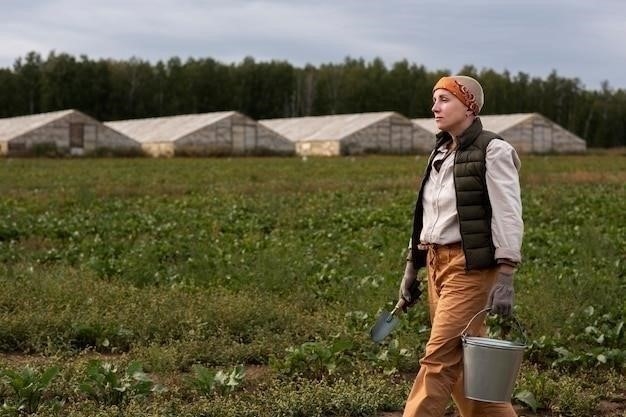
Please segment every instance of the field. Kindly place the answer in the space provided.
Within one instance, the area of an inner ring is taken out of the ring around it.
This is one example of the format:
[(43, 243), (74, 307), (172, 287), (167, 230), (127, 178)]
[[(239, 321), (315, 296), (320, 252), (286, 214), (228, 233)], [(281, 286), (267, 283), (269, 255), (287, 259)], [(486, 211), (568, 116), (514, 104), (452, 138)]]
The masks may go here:
[[(426, 158), (369, 156), (360, 158), (86, 159), (82, 160), (10, 159), (0, 160), (0, 341), (0, 415), (79, 416), (399, 416), (428, 336), (428, 319), (423, 302), (409, 311), (389, 339), (379, 346), (369, 341), (368, 330), (380, 309), (392, 307), (403, 270), (403, 254), (409, 237), (415, 192)], [(514, 394), (514, 406), (525, 416), (626, 416), (626, 355), (624, 321), (626, 309), (626, 156), (617, 154), (594, 154), (585, 156), (527, 156), (522, 159), (522, 187), (525, 225), (524, 262), (516, 277), (516, 316), (524, 324), (530, 344)], [(496, 334), (507, 324), (490, 317), (490, 329)]]

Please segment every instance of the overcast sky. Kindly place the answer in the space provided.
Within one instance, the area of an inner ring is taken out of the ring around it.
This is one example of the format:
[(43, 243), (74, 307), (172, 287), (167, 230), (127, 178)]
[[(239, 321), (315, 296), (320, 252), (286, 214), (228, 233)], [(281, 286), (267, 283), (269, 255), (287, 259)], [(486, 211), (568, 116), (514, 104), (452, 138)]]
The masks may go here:
[(30, 51), (37, 51), (45, 57), (52, 50), (77, 56), (84, 54), (93, 59), (104, 58), (127, 59), (133, 56), (154, 62), (176, 56), (182, 59), (210, 57), (226, 63), (239, 62), (248, 55), (258, 60), (286, 60), (297, 66), (343, 61), (346, 56), (370, 60), (381, 57), (389, 65), (403, 59), (424, 66), (431, 71), (442, 69), (455, 73), (468, 63), (479, 69), (488, 68), (501, 72), (506, 69), (514, 75), (521, 71), (544, 79), (553, 69), (561, 76), (580, 79), (587, 89), (599, 89), (602, 81), (607, 79), (613, 88), (626, 88), (626, 0), (417, 0), (249, 0), (202, 1), (198, 0), (0, 0), (0, 67), (11, 67), (16, 59)]

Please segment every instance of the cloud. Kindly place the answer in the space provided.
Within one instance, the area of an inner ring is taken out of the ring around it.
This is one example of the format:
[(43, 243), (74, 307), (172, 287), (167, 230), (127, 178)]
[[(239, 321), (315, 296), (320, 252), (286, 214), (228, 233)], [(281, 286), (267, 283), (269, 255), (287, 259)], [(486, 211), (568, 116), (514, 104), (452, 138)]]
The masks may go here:
[(568, 0), (511, 0), (500, 2), (485, 0), (467, 0), (450, 5), (433, 0), (391, 0), (384, 2), (372, 0), (323, 0), (314, 2), (301, 0), (232, 0), (228, 1), (172, 0), (114, 0), (86, 3), (75, 0), (32, 0), (28, 2), (9, 0), (3, 3), (3, 17), (7, 23), (0, 27), (0, 66), (10, 66), (15, 59), (33, 49), (45, 55), (51, 50), (96, 58), (128, 59), (133, 56), (152, 61), (174, 57), (209, 57), (226, 62), (236, 62), (248, 55), (258, 60), (282, 59), (297, 65), (339, 62), (348, 56), (370, 60), (378, 56), (388, 64), (404, 59), (432, 69), (447, 69), (453, 72), (467, 64), (498, 71), (525, 72), (533, 76), (545, 76), (554, 69), (561, 75), (580, 78), (588, 87), (597, 88), (603, 79), (609, 79), (612, 85), (626, 87), (626, 49), (622, 46), (626, 35), (626, 4), (616, 0), (604, 0), (601, 4)]

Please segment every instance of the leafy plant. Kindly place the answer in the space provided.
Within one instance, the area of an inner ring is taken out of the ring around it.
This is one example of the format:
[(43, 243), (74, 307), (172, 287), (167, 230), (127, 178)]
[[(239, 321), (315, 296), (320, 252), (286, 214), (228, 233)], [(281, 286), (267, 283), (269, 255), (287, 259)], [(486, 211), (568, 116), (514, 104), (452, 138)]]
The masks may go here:
[(352, 342), (346, 339), (338, 339), (331, 343), (322, 341), (314, 342), (306, 342), (297, 347), (291, 347), (286, 349), (287, 353), (283, 360), (272, 359), (270, 363), (274, 368), (288, 375), (297, 375), (316, 379), (320, 379), (326, 375), (331, 375), (335, 373), (339, 367), (349, 365), (351, 362), (349, 356), (349, 351), (353, 347)]
[(84, 393), (93, 400), (104, 405), (120, 405), (132, 398), (142, 398), (148, 396), (150, 393), (162, 391), (163, 387), (154, 383), (146, 373), (142, 369), (142, 365), (137, 362), (130, 363), (125, 371), (121, 371), (111, 363), (94, 360), (89, 363), (86, 372), (86, 378), (79, 385), (79, 390)]
[(540, 409), (540, 404), (537, 400), (532, 392), (528, 390), (521, 390), (514, 393), (513, 398), (518, 402), (530, 408), (535, 413), (539, 407)]
[(624, 320), (614, 318), (613, 314), (607, 313), (598, 316), (594, 307), (590, 306), (585, 308), (582, 315), (572, 314), (566, 324), (570, 334), (565, 337), (557, 335), (550, 337), (545, 335), (532, 342), (530, 348), (530, 355), (536, 362), (549, 362), (551, 366), (565, 369), (569, 368), (603, 366), (611, 366), (618, 369), (626, 364), (626, 349), (623, 348)]
[(188, 383), (201, 394), (208, 395), (214, 392), (217, 392), (222, 395), (233, 391), (240, 386), (245, 376), (245, 372), (243, 366), (239, 365), (235, 367), (228, 373), (221, 370), (215, 371), (210, 370), (201, 365), (195, 364), (192, 368), (193, 376), (187, 378)]
[(18, 372), (10, 369), (2, 370), (0, 374), (2, 379), (3, 384), (9, 387), (15, 397), (15, 403), (6, 402), (4, 407), (29, 414), (36, 412), (42, 401), (42, 396), (52, 381), (58, 375), (59, 369), (57, 366), (53, 366), (41, 372), (29, 366), (27, 366)]
[(400, 347), (400, 343), (398, 339), (394, 337), (389, 343), (382, 345), (378, 353), (374, 354), (369, 354), (370, 360), (377, 365), (381, 367), (386, 375), (396, 374), (401, 368), (406, 359), (412, 357), (412, 352), (408, 349)]
[(347, 322), (347, 327), (352, 330), (360, 331), (368, 329), (370, 325), (370, 319), (368, 313), (358, 310), (356, 311), (350, 311), (344, 314)]

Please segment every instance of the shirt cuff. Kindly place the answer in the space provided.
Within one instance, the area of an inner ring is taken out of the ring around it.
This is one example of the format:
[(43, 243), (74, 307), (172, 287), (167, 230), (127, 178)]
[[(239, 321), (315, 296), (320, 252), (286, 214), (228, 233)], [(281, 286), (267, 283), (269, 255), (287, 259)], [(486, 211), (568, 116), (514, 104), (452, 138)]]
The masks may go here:
[(521, 262), (521, 255), (519, 251), (513, 249), (507, 248), (496, 248), (495, 253), (495, 258), (497, 263), (501, 263), (500, 260), (507, 261), (512, 264), (517, 265)]

